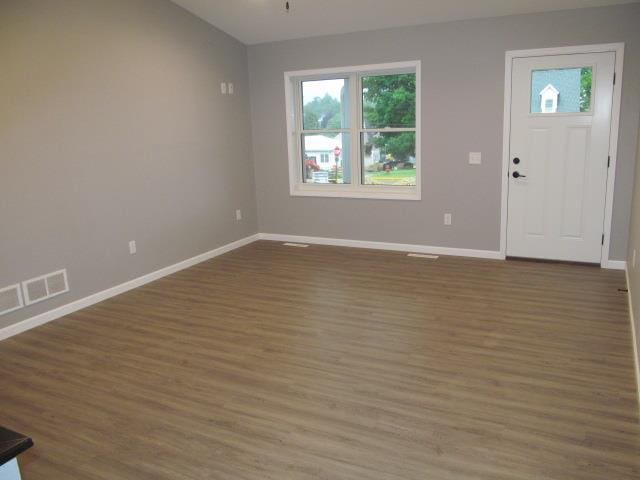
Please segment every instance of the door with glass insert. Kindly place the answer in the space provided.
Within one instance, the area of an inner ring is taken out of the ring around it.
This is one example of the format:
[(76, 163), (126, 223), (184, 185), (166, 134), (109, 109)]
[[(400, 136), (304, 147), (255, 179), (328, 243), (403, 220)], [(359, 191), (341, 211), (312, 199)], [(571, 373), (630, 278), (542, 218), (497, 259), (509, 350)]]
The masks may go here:
[(514, 58), (512, 68), (511, 127), (510, 147), (507, 242), (507, 256), (600, 263), (604, 220), (615, 59), (615, 52)]

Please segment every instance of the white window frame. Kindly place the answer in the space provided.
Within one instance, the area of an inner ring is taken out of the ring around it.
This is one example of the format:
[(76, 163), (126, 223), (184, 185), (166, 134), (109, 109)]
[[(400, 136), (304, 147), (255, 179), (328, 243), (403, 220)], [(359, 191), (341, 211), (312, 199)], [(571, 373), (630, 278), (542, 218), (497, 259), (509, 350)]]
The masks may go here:
[[(285, 89), (290, 196), (304, 196), (406, 200), (421, 200), (421, 61), (408, 61), (402, 62), (310, 70), (284, 72)], [(351, 184), (311, 184), (303, 182), (302, 142), (300, 141), (302, 133), (302, 110), (300, 86), (302, 81), (329, 79), (331, 78), (348, 78), (350, 83), (350, 125), (342, 132), (351, 134)], [(390, 128), (362, 129), (361, 86), (361, 76), (393, 74), (396, 73), (416, 73), (416, 121), (415, 128)], [(362, 180), (362, 166), (360, 133), (369, 131), (382, 132), (407, 131), (415, 131), (415, 151), (416, 186), (363, 185)]]

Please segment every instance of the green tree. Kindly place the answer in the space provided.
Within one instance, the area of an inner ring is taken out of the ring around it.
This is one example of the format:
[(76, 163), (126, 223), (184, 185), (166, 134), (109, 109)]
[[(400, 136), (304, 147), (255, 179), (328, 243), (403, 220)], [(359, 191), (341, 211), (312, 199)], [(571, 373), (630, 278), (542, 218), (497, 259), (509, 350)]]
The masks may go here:
[(339, 100), (332, 97), (328, 94), (325, 94), (324, 97), (316, 97), (310, 102), (304, 105), (303, 109), (304, 113), (304, 125), (305, 129), (340, 129), (342, 121), (341, 116), (341, 105)]
[(593, 71), (591, 67), (581, 68), (581, 81), (580, 104), (580, 108), (581, 112), (586, 112), (590, 110), (591, 104), (592, 77)]
[[(396, 128), (415, 128), (416, 83), (415, 74), (396, 74), (394, 75), (370, 76), (362, 78), (363, 94), (363, 113), (364, 127), (373, 129), (389, 127)], [(375, 137), (373, 141), (375, 146), (382, 149), (384, 153), (392, 155), (395, 160), (405, 161), (410, 157), (415, 156), (415, 132), (402, 132), (400, 133), (383, 133)]]

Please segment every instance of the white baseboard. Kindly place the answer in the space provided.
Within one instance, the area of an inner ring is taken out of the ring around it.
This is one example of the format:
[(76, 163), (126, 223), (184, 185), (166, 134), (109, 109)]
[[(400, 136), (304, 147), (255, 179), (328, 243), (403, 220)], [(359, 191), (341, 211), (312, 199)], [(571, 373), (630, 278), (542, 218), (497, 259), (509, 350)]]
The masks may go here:
[(602, 263), (602, 267), (607, 269), (626, 270), (627, 265), (626, 261), (614, 260), (607, 260)]
[(433, 246), (393, 243), (332, 238), (289, 235), (266, 233), (260, 233), (259, 238), (265, 240), (288, 242), (307, 244), (313, 244), (360, 248), (418, 253), (440, 255), (460, 256), (491, 259), (504, 259), (504, 256), (498, 251), (465, 249)]
[(631, 290), (631, 285), (629, 279), (629, 274), (628, 270), (625, 271), (628, 294), (628, 306), (631, 325), (633, 348), (635, 370), (636, 378), (637, 396), (640, 408), (640, 352), (638, 351), (637, 334), (635, 325), (635, 321), (632, 301)]
[[(112, 297), (223, 254), (261, 239), (266, 240), (309, 244), (313, 244), (395, 251), (424, 254), (458, 256), (491, 259), (504, 260), (505, 256), (498, 251), (468, 249), (434, 246), (343, 239), (266, 233), (258, 233), (158, 270), (43, 313), (6, 327), (0, 329), (0, 341), (49, 322)], [(626, 262), (609, 260), (604, 268), (621, 269), (626, 269)], [(640, 387), (640, 373), (638, 365), (638, 354), (636, 350), (636, 370)], [(634, 349), (636, 347), (634, 329)]]
[(166, 267), (107, 289), (46, 312), (40, 314), (4, 328), (0, 329), (0, 341), (54, 320), (107, 299), (195, 265), (251, 243), (259, 239), (259, 233), (251, 236), (238, 240), (215, 249)]

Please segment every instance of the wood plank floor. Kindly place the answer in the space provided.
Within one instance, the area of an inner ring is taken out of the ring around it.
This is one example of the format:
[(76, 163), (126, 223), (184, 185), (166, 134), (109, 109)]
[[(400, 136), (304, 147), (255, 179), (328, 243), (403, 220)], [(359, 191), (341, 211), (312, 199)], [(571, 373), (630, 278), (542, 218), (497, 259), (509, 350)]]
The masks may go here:
[(623, 273), (590, 267), (514, 261), (506, 262), (445, 257), (435, 260), (409, 258), (401, 253), (315, 246), (300, 250), (271, 242), (258, 242), (0, 343), (0, 424), (33, 436), (36, 446), (21, 457), (25, 480), (109, 479), (439, 480), (485, 479), (524, 480), (612, 480), (640, 478), (640, 433), (629, 322)]

